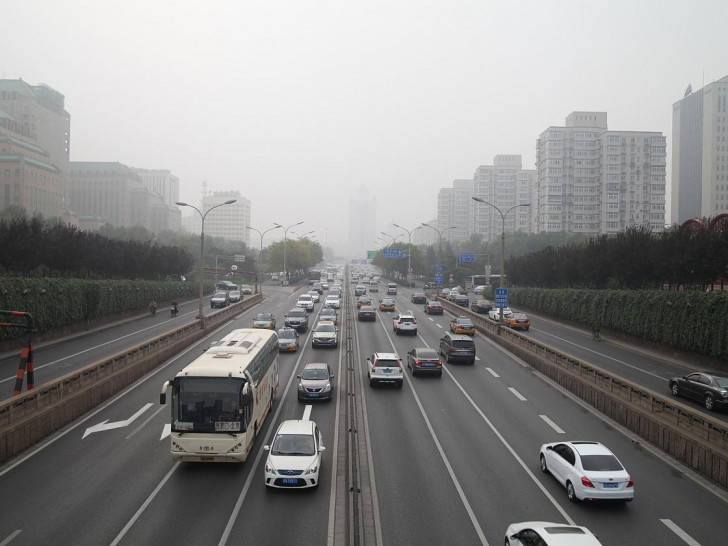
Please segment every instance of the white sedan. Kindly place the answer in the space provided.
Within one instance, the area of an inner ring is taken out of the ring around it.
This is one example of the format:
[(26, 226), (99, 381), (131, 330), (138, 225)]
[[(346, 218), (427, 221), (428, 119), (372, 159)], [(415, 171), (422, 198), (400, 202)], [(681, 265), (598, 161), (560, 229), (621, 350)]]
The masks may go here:
[(324, 304), (325, 307), (330, 307), (335, 309), (339, 309), (340, 307), (340, 298), (335, 295), (327, 295)]
[(310, 291), (308, 293), (312, 298), (315, 304), (320, 302), (320, 295), (318, 291), (314, 290)]
[[(488, 313), (489, 319), (497, 321), (500, 319), (500, 308), (494, 308)], [(503, 310), (503, 317), (504, 319), (508, 317), (514, 315), (511, 309), (506, 306)]]
[(609, 500), (632, 501), (634, 497), (634, 481), (617, 457), (605, 446), (598, 442), (588, 441), (572, 441), (545, 444), (540, 447), (540, 465), (542, 472), (552, 474), (566, 489), (568, 498), (573, 502), (588, 500)]
[(321, 433), (315, 422), (308, 420), (288, 420), (282, 422), (278, 428), (271, 445), (266, 445), (262, 448), (269, 453), (264, 469), (266, 486), (277, 488), (318, 488), (322, 454), (325, 449), (322, 443)]
[(528, 546), (533, 545), (556, 546), (576, 546), (602, 546), (596, 536), (584, 527), (540, 521), (531, 521), (529, 522), (513, 523), (506, 529), (505, 540), (505, 546)]

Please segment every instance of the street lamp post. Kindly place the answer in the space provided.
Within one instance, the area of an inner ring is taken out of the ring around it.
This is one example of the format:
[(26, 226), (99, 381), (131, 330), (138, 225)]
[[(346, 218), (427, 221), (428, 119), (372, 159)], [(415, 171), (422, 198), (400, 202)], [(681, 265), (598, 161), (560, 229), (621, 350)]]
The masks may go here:
[(396, 237), (382, 231), (381, 234), (390, 238), (391, 240), (392, 238), (392, 244), (393, 246), (396, 242)]
[(282, 281), (282, 284), (287, 284), (288, 280), (288, 272), (286, 267), (287, 241), (287, 233), (290, 228), (303, 224), (305, 222), (301, 221), (299, 222), (285, 227), (278, 223), (274, 223), (274, 225), (280, 228), (284, 229), (284, 256), (283, 265), (284, 281)]
[(195, 206), (182, 202), (175, 202), (176, 205), (189, 207), (197, 211), (201, 218), (200, 250), (200, 267), (199, 290), (199, 314), (197, 318), (202, 319), (204, 316), (203, 305), (204, 289), (203, 285), (204, 267), (203, 259), (204, 253), (204, 224), (206, 216), (213, 210), (219, 207), (235, 203), (236, 199), (232, 199), (214, 206), (207, 210), (204, 214)]
[[(507, 214), (516, 208), (531, 206), (531, 203), (523, 203), (512, 206), (503, 213), (500, 208), (480, 198), (473, 196), (472, 198), (474, 201), (488, 205), (496, 210), (500, 215), (502, 219), (501, 249), (500, 272), (500, 287), (503, 288), (506, 286), (506, 282), (504, 264), (505, 242), (505, 219)], [(503, 322), (503, 309), (501, 306), (499, 313), (499, 321)]]
[[(247, 229), (252, 230), (258, 233), (260, 237), (260, 255), (259, 253), (260, 274), (264, 276), (263, 259), (263, 253), (262, 255), (263, 247), (263, 238), (266, 233), (273, 230), (281, 228), (277, 225), (262, 232), (259, 230), (250, 226), (246, 226)], [(260, 280), (260, 293), (262, 296), (263, 277)]]
[(407, 277), (408, 287), (411, 287), (411, 283), (410, 276), (412, 274), (411, 261), (411, 236), (414, 231), (421, 228), (421, 226), (418, 226), (410, 230), (399, 225), (394, 222), (392, 225), (407, 232), (408, 236), (408, 266)]
[(291, 231), (292, 234), (297, 236), (298, 240), (303, 240), (301, 239), (307, 238), (308, 235), (313, 234), (315, 233), (315, 229), (310, 231), (303, 234), (299, 234), (293, 231)]
[(422, 223), (421, 225), (432, 229), (436, 231), (438, 235), (438, 260), (441, 260), (441, 247), (442, 237), (443, 233), (447, 231), (447, 230), (456, 229), (457, 226), (450, 226), (441, 230), (427, 223)]

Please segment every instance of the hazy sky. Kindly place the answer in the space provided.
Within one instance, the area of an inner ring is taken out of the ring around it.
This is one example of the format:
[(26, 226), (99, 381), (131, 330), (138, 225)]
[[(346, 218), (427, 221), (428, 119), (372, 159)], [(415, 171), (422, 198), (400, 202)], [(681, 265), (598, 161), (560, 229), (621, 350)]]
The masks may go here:
[(668, 137), (668, 170), (671, 162), (671, 105), (682, 97), (689, 83), (694, 89), (728, 74), (728, 0), (497, 1), (479, 0), (326, 0), (191, 1), (143, 0), (24, 0), (3, 3), (0, 36), (0, 76), (49, 85), (65, 95), (71, 118), (71, 159), (78, 161), (118, 161), (130, 166), (169, 169), (180, 178), (180, 199), (198, 204), (205, 179), (209, 190), (238, 190), (252, 202), (252, 225), (262, 230), (276, 223), (290, 224), (303, 220), (301, 231), (316, 230), (319, 242), (346, 240), (349, 196), (364, 183), (378, 198), (378, 228), (395, 233), (391, 221), (410, 228), (435, 217), (437, 192), (457, 178), (471, 178), (478, 165), (491, 164), (495, 154), (522, 154), (525, 168), (533, 168), (536, 137), (550, 125), (563, 125), (565, 116), (575, 110), (608, 111), (609, 129), (661, 131)]

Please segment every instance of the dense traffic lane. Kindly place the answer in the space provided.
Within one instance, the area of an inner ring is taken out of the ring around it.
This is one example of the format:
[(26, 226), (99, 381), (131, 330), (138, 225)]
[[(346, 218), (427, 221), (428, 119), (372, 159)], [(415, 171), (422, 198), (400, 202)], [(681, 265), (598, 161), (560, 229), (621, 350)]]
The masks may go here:
[[(442, 438), (453, 467), (463, 483), (466, 494), (490, 543), (500, 543), (507, 523), (532, 519), (574, 520), (598, 533), (605, 544), (635, 543), (638, 536), (649, 544), (653, 537), (661, 537), (661, 544), (683, 544), (682, 540), (661, 520), (670, 520), (706, 544), (720, 536), (720, 515), (726, 508), (725, 497), (719, 500), (694, 483), (673, 464), (664, 462), (651, 451), (615, 429), (587, 408), (556, 388), (479, 335), (476, 339), (480, 360), (474, 365), (446, 365), (443, 379), (415, 377), (411, 383), (428, 412), (429, 420)], [(542, 443), (559, 439), (585, 439), (601, 441), (612, 448), (635, 477), (637, 485), (636, 501), (627, 505), (573, 505), (567, 501), (565, 492), (552, 477), (539, 473), (538, 448)], [(414, 309), (419, 320), (422, 339), (415, 342), (408, 337), (392, 337), (400, 356), (415, 345), (435, 345), (449, 322), (449, 317), (428, 317)], [(409, 462), (418, 457), (418, 444), (400, 446), (400, 456)], [(413, 309), (403, 294), (397, 297), (398, 308)], [(706, 504), (706, 500), (716, 503), (704, 514), (694, 508)], [(448, 388), (457, 379), (459, 393)], [(527, 469), (511, 463), (519, 457)], [(524, 485), (524, 475), (535, 475), (540, 487), (530, 476)], [(474, 415), (469, 415), (465, 408), (469, 403)], [(399, 428), (409, 428), (410, 422), (402, 422)], [(691, 509), (684, 509), (684, 502), (690, 503)], [(563, 511), (569, 519), (558, 516)], [(549, 422), (565, 432), (560, 433)], [(387, 493), (379, 487), (381, 496)]]

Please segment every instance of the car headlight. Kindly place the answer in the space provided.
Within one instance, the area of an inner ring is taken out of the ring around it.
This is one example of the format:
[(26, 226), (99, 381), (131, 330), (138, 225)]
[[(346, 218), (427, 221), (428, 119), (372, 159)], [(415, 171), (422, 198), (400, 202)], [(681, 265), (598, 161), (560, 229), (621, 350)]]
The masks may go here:
[(721, 390), (719, 394), (720, 394), (722, 398), (728, 398), (728, 391), (724, 390), (722, 391)]
[(329, 383), (327, 383), (323, 390), (325, 392), (331, 391), (331, 384)]
[(302, 383), (299, 383), (298, 386), (298, 390), (300, 391), (304, 391), (305, 389)]
[(265, 467), (265, 472), (268, 473), (273, 474), (277, 474), (277, 473), (274, 467), (272, 466), (270, 462), (266, 462)]
[(318, 464), (315, 464), (310, 467), (304, 472), (304, 475), (308, 475), (317, 473), (318, 471)]

